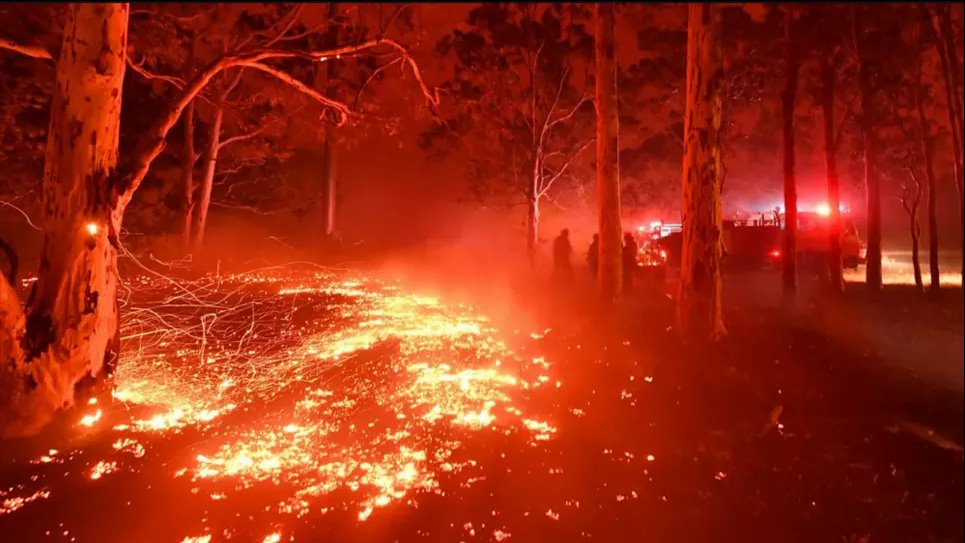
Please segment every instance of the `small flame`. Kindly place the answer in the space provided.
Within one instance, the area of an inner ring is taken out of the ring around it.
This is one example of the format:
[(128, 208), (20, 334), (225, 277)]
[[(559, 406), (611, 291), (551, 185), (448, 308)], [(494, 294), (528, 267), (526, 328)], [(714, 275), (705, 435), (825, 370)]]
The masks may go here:
[(100, 420), (102, 413), (100, 409), (99, 409), (93, 414), (86, 415), (80, 419), (79, 424), (90, 427)]
[(98, 234), (99, 228), (98, 224), (93, 222), (92, 222), (85, 224), (85, 227), (89, 235), (94, 236)]
[(116, 462), (99, 461), (89, 472), (89, 478), (92, 480), (97, 480), (102, 478), (103, 476), (114, 472), (117, 468)]

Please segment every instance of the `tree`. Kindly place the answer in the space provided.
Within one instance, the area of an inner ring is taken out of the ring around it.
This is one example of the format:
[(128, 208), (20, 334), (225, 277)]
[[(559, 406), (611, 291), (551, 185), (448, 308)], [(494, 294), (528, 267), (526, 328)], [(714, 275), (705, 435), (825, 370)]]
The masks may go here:
[[(818, 114), (796, 119), (803, 128), (795, 133), (799, 156), (817, 155), (823, 158), (827, 181), (827, 205), (830, 212), (827, 251), (809, 255), (813, 257), (822, 257), (819, 269), (825, 277), (830, 279), (830, 290), (841, 291), (844, 287), (841, 256), (842, 216), (842, 195), (852, 193), (860, 181), (849, 188), (848, 180), (860, 180), (864, 174), (860, 112), (855, 109), (860, 105), (859, 63), (853, 47), (854, 43), (848, 6), (817, 5), (796, 7), (800, 16), (795, 19), (795, 28), (802, 73), (799, 83), (804, 91), (798, 98), (800, 102), (817, 110)], [(867, 50), (876, 50), (869, 46)]]
[(926, 26), (924, 34), (932, 39), (941, 64), (941, 69), (946, 98), (946, 109), (949, 119), (953, 157), (953, 172), (959, 200), (960, 236), (961, 276), (965, 280), (965, 190), (963, 190), (963, 178), (965, 171), (963, 164), (963, 137), (963, 106), (961, 97), (962, 69), (955, 46), (950, 14), (950, 6), (945, 5), (935, 6), (935, 13), (925, 4), (918, 4)]
[(455, 57), (454, 76), (441, 88), (454, 98), (441, 113), (445, 123), (424, 133), (420, 143), (434, 154), (458, 152), (464, 156), (471, 188), (476, 198), (525, 203), (526, 208), (526, 241), (528, 255), (534, 258), (539, 240), (541, 204), (570, 179), (583, 152), (590, 147), (591, 98), (585, 76), (580, 79), (579, 64), (574, 60), (589, 57), (591, 38), (584, 30), (583, 15), (578, 6), (531, 4), (485, 4), (470, 11), (466, 22), (438, 43), (439, 55)]
[(794, 38), (794, 8), (789, 4), (785, 9), (785, 46), (786, 50), (785, 73), (785, 87), (781, 94), (784, 150), (783, 158), (785, 219), (783, 244), (782, 279), (784, 294), (794, 294), (797, 289), (797, 261), (796, 236), (798, 223), (797, 194), (795, 170), (794, 116), (800, 67), (798, 61)]
[[(280, 120), (294, 111), (288, 104), (298, 100), (279, 100), (279, 90), (259, 79), (255, 71), (248, 70), (247, 85), (243, 81), (244, 69), (218, 76), (213, 84), (187, 106), (182, 119), (183, 128), (179, 170), (181, 194), (182, 231), (188, 246), (199, 250), (203, 245), (217, 178), (224, 182), (226, 169), (219, 166), (228, 147), (236, 148), (245, 142), (263, 144), (244, 146), (244, 155), (230, 152), (227, 156), (235, 173), (242, 166), (265, 163), (270, 155), (277, 157), (280, 151), (267, 143), (268, 138), (280, 136)], [(150, 9), (135, 10), (134, 15), (151, 15), (149, 19), (137, 17), (134, 44), (140, 60), (130, 66), (148, 81), (160, 83), (154, 93), (167, 97), (183, 88), (185, 78), (190, 78), (196, 64), (202, 65), (220, 57), (227, 51), (247, 46), (257, 41), (265, 48), (273, 46), (285, 38), (314, 35), (316, 29), (287, 35), (298, 23), (303, 6), (242, 4), (217, 6), (200, 11), (181, 5), (163, 5)], [(199, 153), (195, 152), (195, 118), (208, 127)], [(200, 176), (194, 172), (199, 158), (201, 163)]]
[[(941, 124), (931, 121), (943, 113), (940, 101), (936, 99), (934, 91), (941, 83), (941, 72), (937, 55), (933, 55), (934, 36), (931, 32), (931, 19), (916, 5), (891, 7), (891, 16), (877, 18), (876, 31), (868, 36), (876, 41), (874, 49), (888, 51), (887, 62), (875, 64), (876, 88), (879, 96), (876, 134), (878, 162), (881, 178), (886, 181), (890, 177), (898, 188), (900, 201), (913, 222), (912, 228), (916, 229), (922, 196), (926, 197), (927, 220), (929, 227), (929, 264), (933, 288), (939, 288), (937, 195), (939, 172), (935, 168), (937, 143), (946, 135), (940, 132)], [(920, 246), (919, 239), (912, 239), (913, 245)], [(918, 238), (920, 231), (913, 231), (914, 238)]]
[[(194, 138), (195, 126), (195, 104), (193, 100), (185, 110), (182, 121), (183, 131), (182, 172), (182, 187), (184, 202), (184, 218), (182, 232), (186, 248), (192, 243), (193, 237), (192, 229), (194, 218), (194, 198), (195, 186), (193, 174), (197, 158), (195, 152)], [(194, 59), (197, 46), (197, 36), (192, 31), (190, 52), (186, 59), (184, 73), (190, 76), (193, 70)]]
[(228, 53), (198, 72), (144, 134), (128, 160), (118, 162), (120, 116), (127, 54), (129, 4), (72, 4), (65, 24), (52, 104), (43, 185), (44, 234), (41, 263), (25, 309), (21, 306), (14, 288), (5, 277), (0, 277), (0, 426), (0, 435), (23, 435), (38, 431), (60, 410), (73, 404), (75, 393), (109, 374), (118, 357), (119, 333), (117, 255), (124, 214), (151, 165), (164, 148), (166, 138), (188, 105), (206, 85), (227, 69), (244, 67), (266, 73), (335, 110), (341, 123), (352, 113), (348, 106), (321, 95), (271, 62), (306, 60), (320, 63), (334, 57), (394, 53), (411, 71), (427, 99), (434, 104), (438, 97), (426, 87), (416, 64), (403, 47), (393, 40), (379, 39), (312, 52), (277, 49), (258, 49)]
[[(249, 69), (223, 105), (224, 136), (220, 138), (218, 163), (211, 186), (210, 206), (265, 215), (286, 211), (304, 217), (305, 231), (316, 249), (325, 249), (318, 241), (327, 233), (335, 235), (337, 191), (336, 172), (337, 152), (357, 144), (373, 131), (391, 135), (399, 122), (396, 115), (380, 107), (379, 81), (384, 80), (392, 67), (404, 67), (399, 57), (372, 56), (336, 58), (306, 66), (291, 66), (291, 74), (328, 99), (352, 105), (353, 115), (340, 128), (338, 115), (329, 108), (320, 118), (307, 114), (313, 104), (302, 94), (289, 88), (267, 85), (263, 75)], [(411, 5), (400, 5), (388, 14), (377, 8), (339, 9), (336, 3), (304, 5), (304, 9), (259, 10), (252, 14), (249, 7), (228, 32), (234, 42), (243, 41), (253, 34), (289, 48), (313, 50), (330, 48), (339, 43), (355, 43), (392, 33), (405, 35), (412, 30)], [(202, 111), (214, 109), (205, 105), (209, 100), (200, 103)], [(213, 112), (208, 114), (209, 124), (215, 120)]]
[(617, 106), (617, 91), (614, 28), (614, 5), (607, 3), (599, 3), (595, 5), (596, 31), (595, 55), (596, 77), (596, 145), (597, 201), (599, 208), (599, 237), (598, 282), (600, 294), (604, 301), (611, 301), (622, 291), (622, 231), (620, 217), (619, 148), (619, 122)]
[[(934, 169), (934, 145), (935, 137), (925, 110), (925, 96), (927, 91), (922, 82), (922, 64), (919, 59), (913, 89), (915, 109), (918, 116), (919, 132), (919, 139), (926, 177), (927, 187), (927, 216), (929, 231), (929, 256), (930, 290), (936, 293), (940, 286), (940, 273), (938, 257), (939, 251), (939, 246), (936, 204), (937, 206), (936, 179)], [(927, 28), (926, 24), (921, 25)]]
[(923, 285), (919, 253), (919, 244), (921, 229), (919, 219), (919, 210), (922, 192), (922, 186), (917, 174), (913, 168), (908, 166), (908, 175), (911, 183), (902, 183), (900, 186), (899, 199), (909, 218), (909, 229), (912, 251), (912, 259), (914, 278), (916, 287), (919, 291), (923, 291)]
[(722, 315), (722, 290), (721, 269), (722, 253), (721, 234), (722, 230), (720, 133), (721, 123), (721, 83), (723, 78), (721, 52), (721, 21), (720, 8), (712, 4), (692, 4), (689, 8), (688, 31), (686, 103), (684, 122), (684, 140), (685, 150), (682, 179), (683, 203), (682, 207), (683, 233), (680, 281), (677, 305), (677, 322), (681, 331), (699, 338), (714, 340), (721, 338), (725, 333)]
[(126, 62), (128, 8), (126, 4), (73, 4), (65, 26), (54, 91), (43, 182), (44, 233), (41, 266), (25, 312), (21, 309), (15, 290), (6, 280), (0, 280), (0, 356), (5, 362), (0, 372), (0, 396), (4, 404), (0, 416), (2, 434), (18, 434), (32, 431), (47, 422), (51, 414), (70, 400), (79, 381), (110, 371), (117, 358), (119, 346), (116, 253), (119, 218), (109, 195), (117, 163), (122, 88)]
[[(131, 83), (137, 85), (141, 99), (151, 103), (168, 101), (184, 87), (185, 79), (190, 79), (197, 68), (210, 60), (206, 55), (208, 42), (215, 36), (221, 36), (224, 30), (222, 26), (214, 23), (212, 19), (228, 10), (213, 8), (198, 11), (194, 6), (181, 4), (156, 4), (133, 9), (131, 13), (128, 66), (138, 77)], [(196, 152), (196, 130), (199, 118), (196, 102), (191, 101), (182, 115), (180, 133), (172, 133), (169, 138), (175, 153), (157, 162), (145, 188), (152, 187), (150, 192), (168, 197), (180, 218), (180, 228), (185, 247), (189, 249), (193, 242), (197, 203), (197, 178), (195, 171), (199, 156)], [(201, 96), (207, 100), (206, 93), (202, 91)], [(155, 211), (144, 215), (157, 215)]]
[[(321, 192), (322, 196), (317, 207), (317, 214), (322, 220), (322, 232), (327, 240), (331, 240), (335, 234), (336, 226), (336, 211), (337, 179), (336, 175), (337, 153), (337, 135), (335, 127), (332, 123), (325, 123), (322, 146), (322, 159), (320, 176)], [(316, 86), (322, 89), (330, 80), (339, 77), (338, 67), (333, 63), (325, 63), (316, 73)], [(329, 30), (324, 38), (330, 42), (337, 43), (338, 39), (339, 26), (334, 23), (338, 15), (337, 3), (332, 2), (328, 4)]]
[[(196, 226), (192, 244), (197, 251), (203, 247), (212, 200), (215, 176), (218, 169), (219, 157), (223, 149), (229, 145), (247, 140), (258, 135), (267, 126), (263, 124), (259, 129), (248, 130), (228, 138), (223, 137), (223, 128), (226, 108), (234, 106), (229, 100), (233, 92), (239, 88), (245, 69), (240, 69), (230, 77), (226, 72), (219, 79), (213, 100), (207, 145), (203, 155), (203, 173), (200, 184), (200, 197), (198, 201)], [(222, 54), (249, 41), (252, 35), (268, 35), (262, 47), (273, 47), (294, 25), (301, 10), (301, 4), (281, 14), (269, 13), (267, 17), (253, 17), (245, 11), (227, 13), (222, 24), (228, 27), (221, 33), (222, 37), (215, 47)], [(251, 101), (247, 100), (250, 107)]]
[(881, 209), (880, 182), (875, 162), (873, 135), (876, 115), (875, 106), (875, 89), (872, 81), (873, 69), (864, 45), (864, 36), (868, 30), (863, 26), (862, 7), (854, 5), (850, 5), (853, 49), (858, 60), (860, 106), (861, 110), (860, 121), (867, 209), (868, 230), (866, 276), (866, 283), (870, 289), (878, 290), (882, 287), (881, 255)]

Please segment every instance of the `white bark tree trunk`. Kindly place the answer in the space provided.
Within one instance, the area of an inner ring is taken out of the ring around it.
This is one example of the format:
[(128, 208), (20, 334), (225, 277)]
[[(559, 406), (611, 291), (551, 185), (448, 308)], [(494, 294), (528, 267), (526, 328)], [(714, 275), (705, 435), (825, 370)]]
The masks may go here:
[(193, 176), (195, 154), (193, 134), (194, 130), (194, 103), (192, 102), (186, 109), (184, 113), (183, 124), (184, 141), (182, 161), (182, 183), (184, 212), (182, 234), (185, 245), (189, 247), (192, 237), (192, 229), (194, 217), (194, 196), (195, 186)]
[(540, 213), (538, 197), (529, 197), (527, 200), (527, 253), (530, 259), (534, 259), (536, 254), (538, 245), (539, 227)]
[(622, 237), (619, 174), (619, 121), (618, 116), (613, 3), (596, 3), (596, 39), (595, 50), (596, 74), (596, 109), (597, 197), (599, 209), (599, 239), (598, 288), (602, 301), (609, 302), (616, 298), (622, 290)]
[(336, 170), (337, 151), (336, 128), (330, 125), (326, 125), (324, 132), (322, 178), (324, 186), (324, 205), (323, 209), (324, 225), (324, 232), (326, 239), (332, 240), (335, 234), (336, 226), (336, 201), (337, 193)]
[[(327, 123), (324, 129), (323, 156), (322, 170), (323, 198), (322, 215), (325, 238), (331, 241), (335, 235), (336, 225), (336, 209), (337, 187), (336, 175), (337, 153), (337, 138), (336, 127)], [(324, 80), (324, 84), (329, 84), (328, 80), (337, 76), (332, 62), (325, 62), (319, 69), (319, 74)], [(328, 4), (328, 16), (330, 25), (335, 25), (338, 15), (338, 4), (333, 2)], [(331, 45), (338, 43), (337, 26), (330, 33), (333, 39)], [(334, 98), (330, 92), (326, 96)]]
[(221, 130), (223, 118), (223, 109), (217, 105), (214, 114), (208, 146), (204, 160), (204, 172), (201, 184), (201, 193), (198, 205), (198, 220), (195, 238), (195, 248), (199, 249), (203, 246), (214, 181), (221, 142)]
[(129, 9), (127, 4), (72, 4), (66, 22), (52, 103), (43, 182), (44, 235), (40, 269), (25, 312), (18, 315), (17, 298), (5, 280), (0, 288), (0, 316), (4, 330), (0, 334), (0, 353), (3, 357), (0, 378), (0, 435), (20, 435), (35, 432), (49, 421), (56, 411), (72, 404), (79, 384), (105, 376), (115, 363), (119, 347), (117, 295), (117, 237), (121, 217), (110, 198), (113, 175), (116, 168)]
[[(182, 151), (182, 174), (183, 208), (184, 215), (183, 219), (182, 234), (185, 247), (189, 247), (192, 239), (192, 229), (194, 218), (194, 210), (195, 204), (194, 199), (195, 185), (193, 175), (195, 160), (194, 131), (195, 106), (193, 100), (185, 109), (182, 123), (184, 144)], [(185, 72), (190, 74), (193, 70), (193, 64), (198, 35), (193, 34), (189, 57), (185, 64)]]
[(684, 123), (685, 154), (683, 164), (683, 196), (682, 209), (683, 231), (680, 280), (677, 304), (677, 323), (682, 333), (701, 340), (717, 340), (725, 334), (722, 313), (722, 288), (721, 269), (722, 259), (721, 160), (719, 143), (721, 120), (721, 86), (723, 77), (720, 8), (712, 4), (691, 4), (689, 8), (686, 105)]

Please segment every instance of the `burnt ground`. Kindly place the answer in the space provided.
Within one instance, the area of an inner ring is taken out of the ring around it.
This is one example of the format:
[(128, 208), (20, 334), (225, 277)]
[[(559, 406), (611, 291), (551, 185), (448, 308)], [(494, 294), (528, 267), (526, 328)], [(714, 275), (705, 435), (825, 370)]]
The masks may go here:
[[(601, 506), (610, 513), (586, 511), (574, 526), (595, 526), (594, 539), (609, 541), (642, 539), (720, 541), (963, 541), (963, 503), (962, 289), (952, 288), (936, 296), (923, 296), (907, 287), (889, 286), (880, 294), (870, 293), (861, 285), (850, 285), (843, 296), (828, 296), (806, 279), (796, 304), (781, 303), (773, 276), (737, 275), (726, 278), (728, 339), (718, 345), (704, 348), (678, 341), (671, 328), (672, 303), (658, 292), (643, 293), (625, 306), (622, 320), (611, 323), (608, 338), (572, 349), (602, 323), (587, 322), (570, 333), (551, 334), (545, 339), (567, 353), (567, 371), (581, 377), (570, 401), (590, 405), (570, 448), (587, 451), (586, 466), (596, 466), (595, 488), (586, 501), (598, 505), (636, 491), (639, 504)], [(621, 452), (654, 456), (653, 468), (642, 473), (639, 464), (619, 460)]]
[[(953, 377), (961, 374), (962, 290), (925, 298), (897, 287), (874, 296), (855, 286), (843, 297), (828, 297), (808, 290), (794, 306), (758, 303), (761, 286), (753, 277), (729, 278), (728, 340), (707, 348), (678, 340), (671, 326), (672, 302), (657, 290), (641, 291), (606, 317), (595, 309), (585, 291), (562, 294), (552, 286), (530, 293), (529, 302), (548, 331), (534, 338), (516, 337), (521, 349), (545, 355), (563, 386), (526, 392), (517, 401), (553, 419), (559, 432), (537, 446), (515, 434), (485, 433), (466, 437), (457, 455), (476, 460), (473, 485), (461, 477), (439, 474), (444, 495), (415, 493), (411, 502), (390, 505), (361, 523), (353, 510), (337, 510), (285, 521), (282, 540), (326, 541), (965, 541), (963, 518), (963, 390)], [(189, 496), (187, 483), (142, 482), (121, 473), (92, 490), (82, 486), (0, 518), (1, 540), (178, 541), (203, 515), (208, 525), (232, 527), (233, 540), (260, 541), (265, 526), (256, 502), (225, 510)], [(0, 482), (22, 477), (22, 464), (3, 462)]]

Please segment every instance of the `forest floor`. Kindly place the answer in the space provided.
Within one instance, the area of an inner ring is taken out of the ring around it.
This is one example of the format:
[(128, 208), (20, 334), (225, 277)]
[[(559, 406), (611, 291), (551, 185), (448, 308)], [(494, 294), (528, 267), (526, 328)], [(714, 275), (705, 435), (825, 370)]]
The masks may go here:
[(3, 541), (517, 541), (963, 541), (962, 290), (925, 298), (895, 287), (873, 297), (857, 285), (842, 297), (827, 297), (805, 287), (795, 305), (780, 304), (773, 277), (728, 277), (728, 340), (706, 349), (679, 341), (672, 328), (672, 302), (658, 289), (641, 286), (614, 311), (599, 312), (585, 283), (528, 285), (509, 300), (484, 296), (470, 305), (424, 295), (418, 280), (399, 286), (351, 272), (273, 270), (192, 282), (177, 288), (154, 276), (138, 282), (127, 310), (126, 357), (119, 366), (115, 394), (81, 406), (41, 437), (0, 443), (0, 533)]

